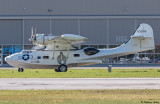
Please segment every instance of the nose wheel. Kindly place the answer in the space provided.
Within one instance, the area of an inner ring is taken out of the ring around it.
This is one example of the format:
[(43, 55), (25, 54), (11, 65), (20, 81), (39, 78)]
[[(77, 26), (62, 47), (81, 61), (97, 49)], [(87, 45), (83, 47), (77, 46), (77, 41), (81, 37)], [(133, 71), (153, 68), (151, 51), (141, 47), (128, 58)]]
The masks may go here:
[(59, 69), (55, 69), (56, 72), (67, 72), (67, 65), (61, 65), (57, 68)]
[(19, 72), (23, 72), (25, 70), (23, 68), (19, 68), (18, 71)]

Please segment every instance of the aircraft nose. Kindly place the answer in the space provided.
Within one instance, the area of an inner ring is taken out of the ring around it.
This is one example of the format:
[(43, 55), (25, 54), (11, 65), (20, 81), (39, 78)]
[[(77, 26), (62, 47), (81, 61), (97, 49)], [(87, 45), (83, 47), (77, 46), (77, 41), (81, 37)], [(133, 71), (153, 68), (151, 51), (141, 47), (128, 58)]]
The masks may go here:
[(6, 63), (7, 62), (13, 60), (13, 56), (8, 56), (6, 57), (5, 58)]
[(5, 56), (5, 60), (6, 62), (10, 60), (10, 57), (8, 55), (6, 58)]
[(17, 55), (13, 54), (14, 55), (10, 55), (6, 57), (5, 56), (5, 61), (10, 65), (16, 67), (17, 67), (19, 66), (19, 62), (17, 61), (16, 60)]

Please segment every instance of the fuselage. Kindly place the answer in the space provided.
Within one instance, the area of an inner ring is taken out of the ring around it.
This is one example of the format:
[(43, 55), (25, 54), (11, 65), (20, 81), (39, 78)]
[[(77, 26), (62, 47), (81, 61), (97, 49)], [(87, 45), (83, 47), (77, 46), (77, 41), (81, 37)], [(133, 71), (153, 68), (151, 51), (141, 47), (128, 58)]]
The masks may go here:
[(88, 65), (100, 63), (103, 61), (99, 60), (87, 60), (88, 57), (91, 57), (95, 55), (86, 55), (84, 51), (84, 49), (80, 49), (82, 50), (70, 50), (69, 52), (65, 51), (54, 51), (54, 52), (51, 50), (24, 50), (19, 53), (16, 53), (6, 57), (5, 59), (9, 65), (19, 68), (37, 69), (50, 69), (57, 68), (59, 65), (64, 64), (68, 66), (69, 67), (83, 66)]
[[(112, 58), (117, 56), (121, 56), (131, 54), (138, 52), (141, 52), (147, 50), (153, 49), (155, 47), (148, 47), (142, 48), (139, 43), (133, 40), (130, 40), (130, 43), (125, 43), (118, 47), (110, 49), (98, 49), (90, 47), (87, 47), (83, 49), (79, 50), (74, 49), (66, 51), (67, 50), (54, 50), (56, 51), (50, 50), (23, 50), (22, 52), (10, 55), (5, 58), (6, 62), (12, 66), (19, 68), (36, 69), (55, 69), (59, 67), (61, 65), (67, 65), (68, 67), (72, 67), (83, 66), (101, 63), (106, 63), (106, 59)], [(133, 43), (135, 44), (132, 44)]]

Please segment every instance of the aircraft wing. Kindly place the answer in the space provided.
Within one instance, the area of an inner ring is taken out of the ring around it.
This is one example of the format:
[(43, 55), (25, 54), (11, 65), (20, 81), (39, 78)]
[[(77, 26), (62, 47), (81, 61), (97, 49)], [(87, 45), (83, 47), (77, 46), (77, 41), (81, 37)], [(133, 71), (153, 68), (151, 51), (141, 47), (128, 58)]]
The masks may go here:
[(78, 35), (70, 34), (64, 34), (60, 36), (56, 36), (49, 39), (49, 42), (48, 47), (51, 48), (55, 46), (55, 50), (61, 50), (74, 49), (73, 45), (76, 44), (83, 43), (87, 42), (88, 38)]
[(87, 42), (88, 38), (78, 35), (70, 34), (65, 34), (58, 37), (54, 38), (53, 37), (53, 41), (54, 41), (57, 43), (66, 45), (64, 44), (72, 44), (70, 45), (74, 44), (83, 43)]

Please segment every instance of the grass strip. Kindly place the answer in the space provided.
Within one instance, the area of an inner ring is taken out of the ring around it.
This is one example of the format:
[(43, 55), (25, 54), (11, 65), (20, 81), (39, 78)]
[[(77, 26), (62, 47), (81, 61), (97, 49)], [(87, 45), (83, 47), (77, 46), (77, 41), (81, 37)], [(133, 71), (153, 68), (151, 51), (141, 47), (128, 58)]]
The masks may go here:
[(68, 72), (56, 72), (52, 69), (25, 69), (24, 72), (19, 72), (15, 69), (0, 69), (0, 78), (159, 78), (160, 76), (160, 69), (113, 69), (111, 73), (108, 72), (107, 69), (69, 69)]
[(16, 90), (8, 90), (2, 91), (1, 89), (0, 94), (0, 104), (145, 104), (146, 102), (150, 102), (155, 104), (159, 104), (160, 102), (160, 90), (24, 90), (20, 91)]

